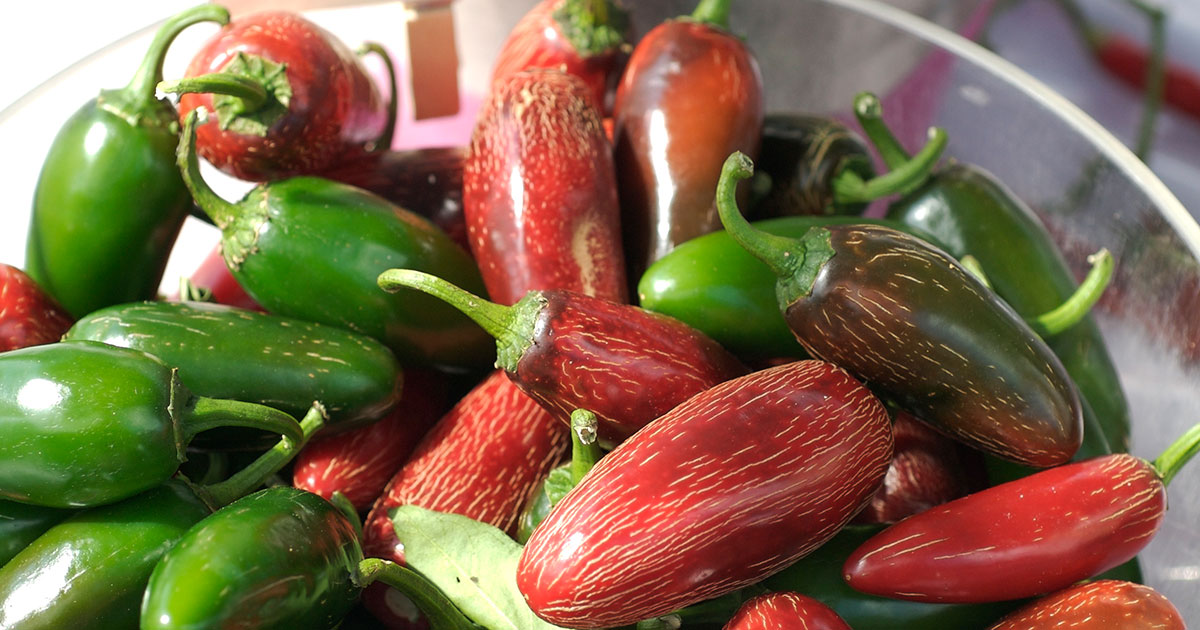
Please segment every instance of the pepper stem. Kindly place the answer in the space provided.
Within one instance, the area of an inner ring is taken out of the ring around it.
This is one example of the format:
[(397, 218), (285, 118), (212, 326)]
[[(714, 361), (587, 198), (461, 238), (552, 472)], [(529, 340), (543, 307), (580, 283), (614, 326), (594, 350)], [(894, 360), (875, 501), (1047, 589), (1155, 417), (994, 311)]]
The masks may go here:
[(303, 430), (293, 417), (281, 411), (264, 405), (240, 401), (217, 399), (200, 396), (191, 396), (181, 407), (173, 408), (173, 415), (179, 424), (181, 439), (186, 445), (197, 433), (219, 427), (245, 427), (265, 430), (297, 441), (302, 439)]
[(1088, 261), (1092, 266), (1084, 280), (1072, 295), (1060, 305), (1048, 312), (1029, 320), (1030, 325), (1041, 337), (1046, 338), (1062, 333), (1085, 318), (1106, 289), (1113, 275), (1114, 263), (1111, 253), (1105, 248), (1088, 257)]
[(865, 134), (874, 146), (888, 167), (894, 170), (900, 168), (910, 160), (909, 155), (882, 119), (882, 105), (877, 96), (869, 92), (861, 92), (854, 98), (854, 113)]
[(360, 588), (364, 588), (374, 582), (378, 581), (394, 588), (410, 597), (430, 622), (431, 630), (473, 630), (477, 628), (434, 583), (415, 571), (380, 558), (366, 558), (359, 563), (356, 574), (352, 576), (353, 583)]
[(301, 431), (299, 438), (295, 439), (285, 436), (273, 447), (250, 464), (223, 482), (202, 487), (204, 495), (212, 505), (219, 507), (229, 504), (260, 486), (270, 477), (283, 468), (303, 447), (315, 433), (325, 426), (326, 414), (324, 406), (315, 402), (299, 424)]
[(487, 301), (439, 277), (412, 269), (389, 269), (380, 274), (377, 280), (378, 285), (384, 290), (394, 294), (403, 288), (415, 289), (441, 299), (465, 314), (492, 336), (499, 339), (507, 336), (513, 317), (513, 307), (509, 307)]
[(571, 472), (573, 485), (577, 485), (599, 460), (603, 454), (597, 440), (597, 418), (593, 412), (583, 409), (577, 409), (571, 413), (571, 427), (572, 449)]
[(711, 26), (727, 30), (729, 29), (729, 17), (731, 6), (731, 0), (701, 0), (696, 8), (690, 16), (692, 20)]
[(258, 110), (267, 102), (269, 94), (260, 81), (238, 74), (223, 72), (216, 72), (208, 74), (168, 81), (163, 81), (158, 84), (158, 91), (175, 94), (196, 93), (221, 94), (232, 97), (237, 104), (235, 114), (249, 113)]
[(1188, 430), (1152, 462), (1153, 467), (1159, 475), (1164, 485), (1168, 485), (1181, 468), (1188, 463), (1195, 454), (1200, 451), (1200, 423)]
[(865, 203), (893, 194), (905, 194), (921, 185), (928, 178), (931, 171), (938, 161), (947, 143), (947, 134), (942, 128), (930, 128), (928, 143), (911, 159), (906, 159), (903, 163), (886, 174), (865, 181), (856, 173), (848, 169), (843, 170), (836, 175), (832, 185), (836, 203), (842, 204)]
[(199, 159), (196, 149), (196, 125), (202, 108), (190, 112), (186, 115), (176, 154), (176, 161), (184, 181), (195, 202), (214, 222), (222, 230), (240, 213), (236, 205), (225, 200), (215, 193), (204, 180), (201, 174)]
[(555, 10), (552, 16), (563, 36), (581, 58), (586, 58), (604, 54), (620, 48), (627, 43), (628, 14), (610, 0), (563, 0)]
[(373, 151), (390, 149), (393, 143), (398, 109), (398, 82), (394, 63), (391, 57), (383, 46), (376, 42), (363, 42), (356, 52), (360, 57), (369, 54), (374, 54), (380, 57), (385, 67), (388, 79), (389, 99), (387, 110), (388, 118), (384, 129), (368, 150)]
[(124, 90), (131, 102), (136, 101), (147, 103), (156, 101), (156, 86), (162, 79), (162, 70), (167, 50), (179, 34), (187, 27), (202, 22), (215, 22), (221, 25), (228, 24), (230, 17), (228, 10), (218, 4), (206, 3), (181, 12), (167, 19), (156, 33), (140, 66)]

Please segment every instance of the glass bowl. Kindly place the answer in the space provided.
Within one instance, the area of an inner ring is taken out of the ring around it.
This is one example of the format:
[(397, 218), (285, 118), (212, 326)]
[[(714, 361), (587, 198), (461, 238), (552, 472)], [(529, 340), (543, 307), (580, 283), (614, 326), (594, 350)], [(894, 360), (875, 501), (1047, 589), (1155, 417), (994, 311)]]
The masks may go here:
[[(1200, 316), (1200, 226), (1158, 178), (1108, 132), (1056, 93), (968, 39), (980, 26), (990, 2), (964, 3), (915, 0), (890, 5), (867, 0), (743, 0), (735, 4), (731, 25), (756, 50), (762, 66), (769, 110), (834, 114), (849, 121), (853, 95), (867, 89), (882, 96), (886, 117), (906, 146), (920, 146), (930, 125), (945, 127), (950, 139), (946, 155), (990, 170), (1040, 214), (1077, 270), (1086, 268), (1085, 256), (1105, 246), (1113, 253), (1119, 267), (1108, 293), (1095, 312), (1132, 408), (1134, 454), (1151, 459), (1200, 418)], [(5, 172), (1, 261), (21, 266), (29, 204), (43, 152), (64, 119), (101, 87), (123, 86), (145, 47), (152, 29), (144, 29), (81, 61), (0, 114), (0, 172)], [(458, 0), (454, 3), (462, 110), (450, 119), (418, 121), (402, 106), (398, 146), (465, 143), (494, 56), (507, 33), (533, 0)], [(1169, 488), (1170, 507), (1162, 530), (1141, 555), (1147, 582), (1168, 596), (1194, 625), (1200, 619), (1200, 465), (1186, 467)], [(352, 44), (368, 39), (382, 42), (403, 59), (405, 8), (395, 2), (312, 10), (309, 16)], [(217, 241), (214, 229), (190, 219), (163, 283), (166, 289), (189, 272)], [(691, 11), (694, 1), (630, 2), (640, 27)], [(180, 37), (166, 63), (167, 77), (179, 75), (188, 54), (209, 32), (198, 26)], [(240, 183), (221, 182), (231, 196)], [(916, 10), (928, 20), (896, 7)]]

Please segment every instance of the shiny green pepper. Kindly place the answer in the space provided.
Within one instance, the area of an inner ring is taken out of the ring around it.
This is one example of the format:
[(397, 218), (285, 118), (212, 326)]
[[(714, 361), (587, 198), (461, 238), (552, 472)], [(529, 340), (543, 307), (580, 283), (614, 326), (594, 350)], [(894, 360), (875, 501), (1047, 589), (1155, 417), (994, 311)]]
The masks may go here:
[(0, 568), (40, 535), (72, 514), (71, 510), (66, 510), (29, 505), (10, 501), (0, 500)]
[(135, 76), (124, 89), (102, 91), (98, 98), (86, 104), (66, 122), (51, 145), (37, 183), (27, 242), (25, 270), (76, 318), (106, 305), (151, 298), (155, 295), (173, 244), (192, 203), (172, 158), (178, 141), (177, 115), (172, 104), (155, 96), (167, 48), (184, 28), (200, 22), (228, 23), (229, 14), (222, 6), (206, 4), (173, 16), (160, 28)]
[(246, 426), (268, 430), (299, 441), (302, 429), (291, 416), (261, 405), (193, 396), (183, 387), (174, 371), (159, 359), (143, 352), (90, 341), (66, 341), (0, 353), (0, 498), (49, 507), (88, 507), (114, 502), (159, 485), (176, 472), (185, 457), (185, 447), (197, 432), (219, 426)]

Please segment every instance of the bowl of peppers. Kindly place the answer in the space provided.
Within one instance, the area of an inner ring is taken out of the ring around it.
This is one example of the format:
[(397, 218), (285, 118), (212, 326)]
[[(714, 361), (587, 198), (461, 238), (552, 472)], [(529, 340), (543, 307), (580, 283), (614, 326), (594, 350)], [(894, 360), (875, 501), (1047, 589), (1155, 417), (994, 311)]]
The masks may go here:
[[(39, 137), (46, 154), (0, 164), (12, 177), (0, 290), (0, 627), (533, 629), (538, 628), (1179, 628), (1200, 618), (1200, 469), (1187, 463), (1199, 449), (1200, 226), (1141, 161), (1069, 102), (971, 41), (986, 23), (992, 3), (922, 4), (919, 15), (874, 0), (456, 1), (238, 13), (214, 2), (184, 10), (80, 63), (0, 115), (0, 144)], [(429, 53), (458, 77), (439, 117), (421, 109), (418, 57)], [(421, 21), (454, 40), (422, 40)]]

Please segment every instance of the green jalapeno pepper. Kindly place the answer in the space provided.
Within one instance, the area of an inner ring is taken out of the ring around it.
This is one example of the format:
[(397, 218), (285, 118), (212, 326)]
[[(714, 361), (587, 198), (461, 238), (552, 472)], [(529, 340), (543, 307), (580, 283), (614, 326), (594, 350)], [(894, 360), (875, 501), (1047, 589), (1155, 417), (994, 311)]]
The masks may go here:
[[(680, 245), (650, 266), (639, 281), (638, 294), (641, 307), (676, 318), (705, 333), (745, 360), (760, 360), (786, 357), (801, 358), (807, 356), (781, 315), (775, 291), (775, 275), (767, 265), (741, 247), (726, 231), (721, 230), (691, 240)], [(813, 226), (867, 223), (890, 226), (936, 244), (935, 239), (919, 229), (910, 228), (898, 222), (849, 216), (795, 216), (758, 221), (752, 224), (759, 230), (782, 237), (800, 238)]]
[[(941, 168), (921, 187), (890, 206), (887, 217), (912, 228), (923, 230), (935, 236), (950, 255), (960, 258), (968, 254), (976, 258), (993, 289), (1017, 312), (1026, 317), (1039, 314), (1057, 306), (1077, 289), (1075, 277), (1047, 229), (1034, 212), (992, 175), (973, 165), (957, 163)], [(1115, 368), (1094, 318), (1088, 317), (1072, 327), (1045, 340), (1077, 386), (1083, 399), (1087, 400), (1112, 449), (1120, 453), (1128, 450), (1130, 430), (1128, 405)], [(855, 111), (869, 138), (888, 163), (908, 160), (903, 149), (882, 121), (878, 100), (871, 94), (860, 94), (855, 103)]]
[(362, 528), (350, 505), (336, 506), (316, 494), (286, 486), (278, 486), (244, 497), (197, 523), (157, 563), (146, 586), (141, 613), (141, 630), (252, 628), (259, 630), (323, 630), (334, 627), (357, 601), (360, 591), (375, 579), (400, 589), (426, 614), (433, 630), (466, 630), (475, 628), (436, 587), (412, 571), (378, 558), (364, 559), (359, 537)]
[(37, 183), (27, 242), (25, 270), (76, 318), (106, 305), (151, 298), (155, 295), (170, 252), (192, 202), (174, 163), (178, 126), (175, 107), (155, 96), (166, 51), (179, 32), (198, 22), (228, 23), (229, 13), (217, 4), (205, 4), (174, 16), (160, 28), (135, 76), (124, 89), (104, 90), (98, 98), (86, 104), (66, 122), (51, 145)]
[[(315, 399), (321, 401), (330, 417), (325, 433), (350, 428), (379, 419), (399, 401), (401, 369), (391, 351), (373, 338), (335, 327), (212, 303), (190, 302), (142, 302), (104, 308), (80, 319), (66, 334), (65, 339), (85, 339), (148, 352), (178, 370), (183, 385), (196, 395), (260, 403), (293, 415), (302, 415)], [(207, 439), (197, 443), (209, 445), (215, 441)]]
[(494, 356), (488, 335), (465, 316), (435, 298), (411, 290), (393, 294), (379, 291), (374, 279), (384, 270), (395, 267), (419, 269), (471, 288), (474, 293), (485, 291), (480, 273), (469, 255), (431, 222), (366, 191), (318, 177), (298, 177), (257, 185), (237, 204), (223, 200), (202, 180), (195, 148), (197, 111), (186, 116), (177, 156), (179, 168), (196, 201), (222, 231), (222, 253), (233, 276), (253, 299), (271, 313), (346, 328), (377, 338), (391, 348), (401, 360), (457, 366), (481, 365)]
[(244, 426), (272, 431), (298, 441), (302, 429), (291, 416), (262, 405), (194, 396), (182, 386), (175, 371), (151, 354), (90, 341), (64, 341), (0, 354), (0, 498), (49, 507), (85, 507), (114, 502), (161, 484), (179, 469), (189, 440), (200, 431), (219, 426)]
[(324, 424), (321, 406), (315, 404), (301, 423), (303, 432), (297, 441), (285, 436), (276, 446), (224, 482), (198, 487), (179, 477), (123, 501), (80, 511), (47, 530), (0, 569), (0, 627), (10, 630), (98, 630), (137, 628), (140, 602), (155, 564), (192, 526), (217, 509), (255, 489), (285, 465)]
[(0, 500), (0, 568), (40, 535), (72, 514), (71, 510), (29, 505), (11, 501)]

